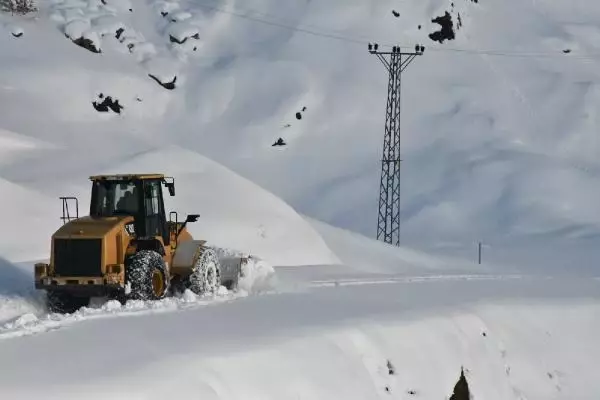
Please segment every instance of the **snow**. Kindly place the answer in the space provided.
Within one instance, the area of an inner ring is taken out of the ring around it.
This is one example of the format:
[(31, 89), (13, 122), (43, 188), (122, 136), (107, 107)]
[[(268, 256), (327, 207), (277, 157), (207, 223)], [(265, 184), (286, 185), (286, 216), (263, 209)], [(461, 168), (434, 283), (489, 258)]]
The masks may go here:
[(74, 19), (65, 25), (64, 30), (65, 35), (74, 40), (83, 37), (84, 35), (91, 27), (90, 21), (86, 19)]
[[(569, 399), (597, 397), (600, 317), (599, 236), (598, 57), (600, 7), (590, 2), (456, 2), (453, 11), (446, 1), (395, 2), (284, 2), (251, 0), (210, 5), (189, 1), (42, 1), (34, 16), (0, 15), (0, 170), (0, 369), (0, 398), (162, 398), (172, 396), (213, 399), (448, 398), (463, 366), (475, 399)], [(42, 294), (32, 289), (32, 264), (49, 257), (51, 234), (61, 225), (60, 195), (77, 195), (84, 215), (89, 201), (89, 174), (157, 172), (175, 176), (177, 195), (167, 199), (167, 209), (202, 217), (188, 227), (194, 236), (234, 255), (253, 255), (236, 292), (220, 289), (215, 297), (199, 297), (190, 292), (155, 302), (119, 302), (97, 299), (71, 315), (47, 314)], [(379, 41), (385, 49), (395, 39), (407, 49), (420, 42), (428, 49), (403, 74), (402, 109), (402, 245), (399, 249), (374, 241), (387, 75), (377, 59), (367, 53), (367, 41)], [(447, 12), (463, 21), (454, 41), (433, 43), (428, 35), (440, 28), (430, 20)], [(98, 113), (91, 104), (102, 92), (123, 104), (122, 114)], [(84, 36), (103, 49), (95, 54), (71, 42)], [(182, 40), (198, 33), (201, 37), (177, 46), (168, 36)], [(289, 145), (282, 150), (270, 146), (281, 135)], [(174, 91), (160, 86), (148, 74), (165, 84), (176, 79)], [(483, 264), (477, 264), (477, 245), (483, 243)], [(401, 6), (398, 20), (390, 11)], [(301, 121), (294, 117), (306, 105)]]
[[(500, 280), (481, 282), (473, 281), (408, 283), (383, 286), (366, 285), (245, 297), (235, 300), (191, 301), (170, 299), (151, 306), (134, 303), (124, 309), (111, 302), (98, 309), (86, 309), (69, 316), (24, 316), (5, 325), (0, 336), (0, 362), (12, 364), (0, 378), (3, 395), (34, 399), (43, 392), (46, 397), (73, 398), (85, 390), (90, 396), (160, 398), (176, 388), (180, 396), (201, 395), (207, 398), (283, 398), (291, 392), (320, 399), (337, 395), (352, 399), (385, 397), (384, 384), (397, 394), (413, 389), (426, 399), (443, 398), (449, 394), (462, 366), (467, 369), (467, 377), (476, 398), (504, 399), (509, 393), (518, 393), (529, 398), (550, 398), (591, 397), (598, 391), (597, 370), (598, 288), (597, 283), (563, 280), (548, 280), (541, 286), (538, 280), (524, 279), (518, 282)], [(69, 374), (51, 366), (69, 354)], [(114, 338), (125, 338), (127, 345), (114, 352)], [(152, 345), (166, 340), (170, 343), (168, 352)], [(389, 359), (397, 373), (390, 377), (385, 366)], [(34, 379), (37, 385), (21, 385), (26, 380)], [(20, 359), (37, 360), (33, 363), (13, 362)], [(26, 334), (29, 340), (17, 340)]]
[(178, 75), (178, 66), (173, 60), (166, 58), (153, 58), (144, 63), (144, 64), (149, 74), (151, 74), (157, 78), (163, 83), (172, 82)]
[(39, 151), (42, 152), (45, 150), (56, 149), (56, 147), (50, 143), (43, 142), (43, 141), (22, 135), (4, 129), (0, 129), (0, 165), (6, 165), (22, 159), (35, 154)]
[(127, 12), (131, 9), (133, 9), (133, 6), (131, 0), (103, 0), (103, 2), (106, 6), (107, 9), (113, 10), (117, 12)]
[[(39, 258), (45, 258), (49, 250), (48, 236), (49, 230), (44, 228), (56, 226), (59, 221), (56, 211), (60, 205), (50, 198), (36, 191), (24, 188), (7, 180), (0, 179), (0, 193), (4, 194), (2, 198), (2, 208), (0, 212), (3, 224), (7, 228), (6, 235), (0, 243), (0, 259), (11, 261), (21, 261)], [(27, 240), (23, 240), (23, 236), (15, 232), (26, 233)]]
[[(189, 12), (179, 12), (172, 14), (170, 17), (171, 21), (176, 22), (184, 21), (188, 19), (192, 18), (192, 14)], [(192, 35), (188, 35), (186, 36), (190, 36)]]
[(432, 273), (469, 272), (475, 271), (478, 273), (494, 271), (486, 265), (477, 265), (473, 262), (467, 263), (465, 259), (453, 259), (449, 257), (437, 257), (412, 249), (404, 248), (400, 250), (380, 242), (366, 241), (364, 236), (336, 228), (313, 219), (308, 218), (307, 220), (323, 238), (334, 253), (341, 255), (341, 263), (346, 267), (351, 267), (355, 269), (361, 269), (365, 272), (374, 272), (390, 274), (411, 274), (428, 272)]
[[(311, 265), (337, 263), (338, 259), (329, 249), (321, 238), (304, 219), (285, 203), (256, 185), (206, 158), (194, 152), (173, 146), (139, 154), (121, 163), (115, 163), (106, 169), (101, 169), (100, 173), (110, 174), (122, 171), (158, 171), (175, 178), (176, 190), (176, 197), (165, 196), (165, 206), (167, 210), (177, 210), (180, 220), (184, 220), (187, 214), (201, 214), (198, 222), (189, 224), (188, 229), (195, 238), (207, 240), (209, 245), (236, 250), (260, 257), (272, 265)], [(80, 192), (81, 198), (89, 198), (87, 184)]]
[(259, 293), (271, 290), (276, 286), (276, 272), (274, 268), (263, 260), (252, 258), (242, 265), (242, 270), (240, 279), (238, 283), (238, 289), (240, 292), (250, 294)]
[[(138, 60), (141, 61), (152, 59), (158, 53), (155, 47), (152, 43), (147, 42), (143, 43), (136, 43), (134, 49), (133, 47), (132, 52), (138, 56)], [(166, 76), (159, 73), (160, 76), (164, 78)], [(152, 68), (151, 71), (155, 71)], [(172, 76), (175, 76), (174, 72)]]
[(160, 12), (171, 13), (179, 9), (180, 7), (179, 3), (175, 1), (168, 0), (166, 1), (157, 1), (156, 0), (155, 5), (159, 8)]
[(13, 25), (9, 27), (9, 28), (13, 36), (18, 37), (22, 36), (24, 33), (24, 29), (21, 27), (17, 25)]
[(97, 32), (102, 35), (109, 34), (114, 34), (120, 29), (126, 30), (125, 24), (120, 20), (114, 16), (110, 15), (104, 15), (94, 19), (92, 22), (92, 25)]

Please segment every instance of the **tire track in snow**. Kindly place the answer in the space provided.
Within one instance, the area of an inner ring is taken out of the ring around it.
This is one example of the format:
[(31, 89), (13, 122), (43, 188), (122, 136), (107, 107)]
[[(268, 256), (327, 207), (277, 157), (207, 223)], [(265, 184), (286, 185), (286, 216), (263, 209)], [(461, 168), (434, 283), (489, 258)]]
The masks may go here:
[(369, 285), (394, 284), (401, 283), (415, 283), (436, 281), (488, 280), (497, 280), (522, 279), (523, 275), (489, 275), (465, 274), (463, 275), (436, 275), (414, 276), (394, 277), (390, 278), (354, 279), (342, 279), (320, 280), (313, 280), (308, 283), (308, 287), (337, 287), (346, 286)]
[[(130, 300), (123, 304), (116, 300), (100, 301), (93, 299), (87, 307), (83, 307), (71, 314), (49, 313), (44, 305), (43, 295), (39, 291), (30, 292), (23, 296), (0, 296), (0, 340), (14, 338), (53, 331), (86, 320), (165, 313), (204, 307), (233, 301), (250, 296), (273, 293), (277, 289), (274, 281), (275, 271), (272, 266), (259, 259), (251, 258), (242, 267), (243, 274), (240, 278), (237, 290), (229, 291), (222, 285), (215, 295), (198, 296), (188, 289), (181, 295), (171, 296), (155, 301)], [(222, 248), (226, 255), (233, 255)], [(5, 313), (9, 318), (2, 318)]]
[[(122, 304), (116, 300), (110, 300), (100, 305), (84, 307), (71, 314), (48, 313), (44, 311), (38, 313), (28, 312), (16, 317), (0, 326), (0, 340), (11, 339), (59, 330), (80, 322), (99, 319), (138, 316), (174, 312), (201, 308), (235, 301), (249, 296), (260, 295), (274, 295), (286, 293), (286, 289), (281, 287), (274, 286), (267, 288), (263, 288), (254, 293), (243, 290), (236, 292), (230, 292), (225, 289), (213, 296), (198, 296), (188, 290), (179, 297), (170, 297), (156, 301), (147, 301), (133, 300)], [(521, 279), (522, 275), (479, 275), (468, 274), (460, 275), (409, 276), (385, 278), (318, 280), (313, 280), (306, 283), (307, 288), (321, 288), (349, 286), (433, 282), (448, 281)]]
[(91, 306), (83, 307), (71, 314), (50, 313), (42, 312), (36, 315), (32, 312), (26, 313), (0, 326), (0, 340), (32, 335), (57, 330), (84, 321), (98, 319), (134, 316), (172, 312), (209, 306), (232, 301), (248, 296), (247, 292), (227, 292), (223, 291), (214, 296), (198, 296), (188, 290), (181, 297), (170, 297), (156, 301), (147, 301), (135, 300), (122, 304), (116, 300), (110, 300), (97, 307)]

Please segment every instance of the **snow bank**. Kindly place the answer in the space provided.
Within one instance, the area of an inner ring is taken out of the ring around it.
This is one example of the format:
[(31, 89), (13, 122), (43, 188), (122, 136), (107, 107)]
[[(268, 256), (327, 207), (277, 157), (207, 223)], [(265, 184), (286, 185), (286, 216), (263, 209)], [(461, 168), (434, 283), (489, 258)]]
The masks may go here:
[(184, 21), (189, 19), (192, 18), (192, 14), (190, 12), (184, 11), (179, 11), (181, 12), (172, 13), (172, 15), (170, 17), (171, 21), (176, 22)]
[[(173, 198), (165, 196), (166, 210), (177, 210), (181, 221), (188, 214), (200, 213), (201, 217), (197, 223), (189, 224), (188, 228), (195, 237), (207, 240), (210, 245), (233, 249), (254, 255), (274, 266), (287, 265), (309, 265), (338, 263), (339, 261), (322, 240), (317, 232), (298, 215), (292, 208), (276, 197), (247, 180), (239, 176), (222, 166), (197, 153), (174, 146), (169, 146), (164, 148), (143, 153), (114, 164), (99, 173), (123, 173), (127, 171), (132, 173), (159, 172), (175, 178), (176, 194)], [(82, 190), (80, 200), (89, 198), (87, 185)]]
[(86, 19), (75, 19), (68, 23), (64, 27), (64, 32), (66, 36), (73, 40), (79, 39), (79, 38), (83, 37), (86, 32), (88, 32), (91, 27), (90, 21)]
[(111, 34), (115, 34), (120, 29), (126, 30), (125, 24), (121, 20), (116, 17), (112, 15), (104, 15), (99, 17), (98, 17), (91, 21), (91, 25), (93, 26), (95, 31), (102, 35)]
[(133, 4), (131, 0), (102, 0), (103, 4), (105, 4), (105, 8), (108, 10), (112, 10), (114, 12), (132, 12), (133, 10)]
[[(484, 283), (469, 282), (404, 284), (384, 287), (370, 286), (318, 290), (307, 293), (276, 294), (209, 303), (177, 299), (152, 307), (132, 303), (127, 311), (114, 302), (66, 316), (38, 316), (26, 314), (4, 324), (0, 334), (0, 365), (5, 372), (0, 377), (0, 394), (12, 398), (60, 397), (67, 400), (85, 393), (88, 398), (119, 398), (139, 396), (146, 399), (160, 399), (177, 389), (178, 396), (200, 396), (207, 399), (278, 399), (291, 397), (360, 399), (389, 397), (410, 398), (409, 391), (426, 400), (448, 398), (463, 366), (474, 398), (505, 399), (515, 395), (530, 398), (591, 398), (600, 390), (597, 363), (600, 347), (596, 346), (600, 307), (597, 282), (535, 281)], [(114, 352), (114, 337), (136, 338), (118, 351)], [(166, 340), (170, 341), (169, 352), (147, 350)], [(53, 368), (59, 355), (64, 362), (62, 369)], [(28, 340), (13, 339), (28, 334)], [(36, 385), (23, 384), (34, 380)]]
[[(91, 141), (100, 137), (106, 158), (160, 143), (176, 143), (207, 155), (278, 196), (306, 215), (373, 237), (376, 214), (382, 134), (373, 134), (383, 122), (376, 109), (385, 109), (386, 74), (374, 75), (373, 59), (360, 53), (364, 46), (257, 23), (225, 13), (215, 12), (193, 2), (165, 1), (139, 2), (110, 0), (107, 5), (94, 1), (50, 1), (34, 19), (18, 20), (26, 34), (16, 41), (9, 31), (0, 36), (0, 102), (3, 106), (1, 127), (72, 148), (74, 153), (87, 150)], [(587, 20), (598, 19), (600, 7), (590, 2), (573, 7), (540, 1), (536, 12), (526, 3), (517, 1), (456, 4), (452, 11), (446, 1), (431, 0), (405, 5), (398, 20), (390, 12), (391, 0), (376, 3), (298, 3), (293, 6), (247, 0), (244, 11), (263, 10), (262, 19), (284, 21), (291, 27), (311, 27), (358, 38), (402, 37), (408, 42), (423, 43), (428, 49), (406, 72), (410, 84), (404, 85), (403, 126), (412, 134), (403, 136), (403, 243), (439, 247), (438, 243), (455, 242), (471, 255), (479, 239), (498, 247), (500, 239), (512, 235), (526, 243), (532, 235), (594, 237), (600, 230), (595, 207), (600, 179), (596, 128), (598, 91), (596, 81), (597, 60), (576, 58), (597, 52), (598, 27)], [(63, 27), (71, 38), (101, 34), (127, 25), (122, 44), (105, 35), (102, 57), (80, 49), (64, 37)], [(440, 46), (428, 37), (439, 26), (429, 21), (447, 11), (463, 20), (455, 41)], [(550, 53), (551, 57), (505, 57), (444, 51), (450, 47)], [(100, 91), (117, 98), (125, 107), (122, 116), (99, 114), (90, 104)], [(202, 41), (191, 40), (183, 46), (171, 44), (167, 35), (171, 28), (179, 38), (196, 32), (195, 25), (202, 30)], [(280, 135), (290, 144), (283, 152), (269, 146)], [(163, 83), (175, 81), (178, 90), (168, 91), (149, 78), (150, 73)], [(2, 27), (10, 27), (15, 19), (8, 15), (1, 16)], [(42, 160), (22, 170), (47, 170)], [(199, 42), (197, 57), (183, 57)], [(308, 107), (300, 121), (294, 116), (304, 105)], [(84, 160), (76, 167), (93, 168)], [(567, 44), (573, 52), (566, 54), (561, 51)], [(506, 29), (507, 19), (515, 29)], [(584, 21), (574, 27), (569, 21)]]
[[(596, 315), (600, 310), (598, 304), (584, 304), (573, 307), (517, 304), (508, 306), (487, 305), (402, 324), (362, 324), (308, 336), (276, 341), (270, 347), (234, 354), (218, 355), (199, 361), (190, 355), (174, 359), (165, 365), (177, 368), (186, 365), (181, 376), (167, 382), (159, 380), (159, 369), (154, 365), (140, 372), (137, 378), (124, 386), (130, 391), (139, 390), (138, 382), (156, 377), (151, 389), (142, 390), (145, 396), (158, 399), (175, 386), (182, 395), (198, 395), (208, 399), (278, 399), (291, 397), (356, 399), (396, 397), (401, 398), (441, 399), (449, 398), (463, 366), (473, 399), (541, 398), (592, 398), (599, 390), (597, 360), (600, 354), (593, 331), (580, 328), (590, 323), (598, 329)], [(560, 315), (568, 315), (566, 322)]]
[(154, 301), (131, 300), (123, 304), (116, 300), (93, 299), (88, 307), (83, 307), (71, 314), (48, 313), (43, 301), (43, 295), (35, 296), (0, 296), (0, 322), (4, 322), (0, 327), (0, 340), (26, 336), (34, 335), (68, 327), (74, 324), (90, 320), (120, 317), (150, 315), (196, 309), (201, 307), (212, 306), (242, 298), (251, 295), (259, 294), (260, 290), (253, 289), (253, 282), (249, 279), (246, 286), (249, 290), (229, 292), (223, 285), (215, 296), (199, 296), (188, 290), (181, 295)]
[(163, 1), (157, 1), (154, 3), (154, 7), (158, 9), (160, 13), (172, 13), (180, 8), (180, 4), (178, 2), (171, 0), (165, 0)]
[(0, 325), (19, 318), (23, 315), (31, 313), (37, 313), (41, 308), (41, 303), (39, 293), (36, 294), (32, 283), (33, 269), (33, 263), (26, 263), (20, 266), (14, 264), (0, 256)]
[(329, 248), (340, 257), (342, 263), (356, 271), (376, 273), (398, 274), (457, 273), (474, 272), (479, 274), (491, 272), (495, 269), (488, 265), (475, 265), (476, 260), (454, 259), (447, 257), (438, 257), (407, 247), (398, 248), (359, 234), (331, 226), (320, 221), (305, 217), (307, 221), (322, 237)]
[(42, 308), (41, 303), (34, 302), (33, 297), (24, 295), (6, 295), (0, 294), (0, 325), (14, 323), (13, 321), (22, 320), (22, 318), (29, 318), (23, 316), (33, 315), (38, 312)]
[(57, 146), (47, 142), (6, 130), (0, 128), (0, 166), (10, 164), (19, 160), (27, 159), (29, 157), (34, 157), (41, 152), (57, 148)]
[(137, 56), (137, 60), (141, 62), (148, 60), (157, 55), (157, 51), (155, 46), (151, 43), (147, 42), (139, 42), (134, 45), (131, 52)]
[(0, 198), (0, 219), (4, 227), (0, 242), (0, 257), (12, 261), (23, 261), (35, 259), (44, 259), (49, 256), (50, 246), (50, 236), (60, 225), (60, 200), (49, 198), (38, 192), (24, 188), (18, 185), (0, 178), (0, 193), (4, 194)]

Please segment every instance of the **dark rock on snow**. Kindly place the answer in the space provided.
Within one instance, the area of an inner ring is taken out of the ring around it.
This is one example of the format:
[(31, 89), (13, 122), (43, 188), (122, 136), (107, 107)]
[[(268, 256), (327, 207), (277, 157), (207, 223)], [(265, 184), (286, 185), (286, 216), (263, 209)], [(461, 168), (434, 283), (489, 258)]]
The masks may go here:
[(177, 79), (176, 75), (171, 82), (167, 82), (165, 83), (161, 81), (155, 76), (151, 74), (148, 74), (149, 76), (159, 84), (166, 89), (171, 90), (175, 89), (176, 87), (175, 83)]
[(119, 114), (124, 107), (120, 105), (118, 99), (113, 100), (111, 96), (104, 97), (101, 92), (99, 96), (100, 99), (105, 98), (102, 102), (99, 103), (95, 101), (91, 103), (98, 112), (108, 112), (109, 109), (118, 114)]
[(80, 37), (80, 38), (72, 40), (74, 43), (94, 53), (101, 53), (101, 50), (97, 48), (92, 40), (86, 38)]
[(455, 38), (454, 25), (450, 13), (446, 11), (444, 16), (438, 17), (432, 20), (433, 23), (437, 23), (441, 26), (440, 30), (429, 35), (430, 39), (442, 43), (446, 40), (454, 40)]

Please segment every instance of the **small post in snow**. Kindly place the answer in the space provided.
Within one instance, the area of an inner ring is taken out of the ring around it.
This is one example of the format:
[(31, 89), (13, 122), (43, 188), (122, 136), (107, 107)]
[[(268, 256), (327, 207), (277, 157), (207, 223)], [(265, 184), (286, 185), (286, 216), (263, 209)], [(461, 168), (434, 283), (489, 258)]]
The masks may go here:
[(482, 258), (482, 242), (479, 242), (478, 245), (478, 264), (480, 264), (481, 266)]

